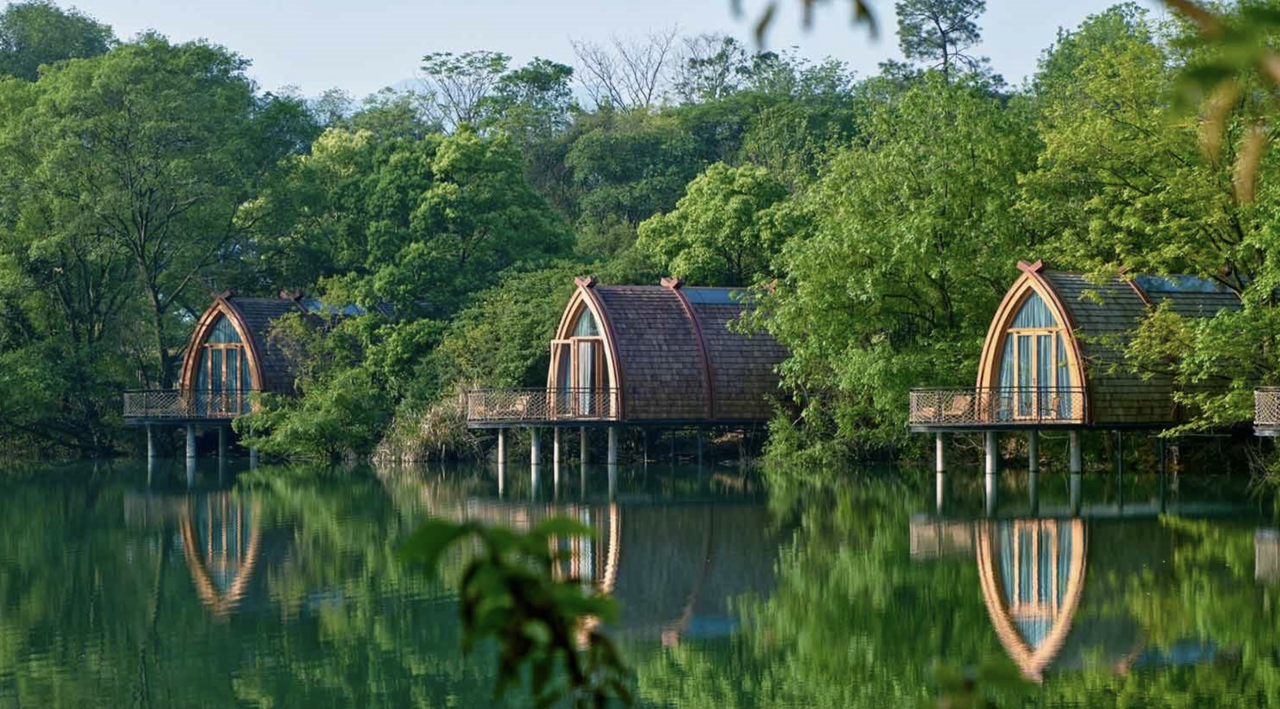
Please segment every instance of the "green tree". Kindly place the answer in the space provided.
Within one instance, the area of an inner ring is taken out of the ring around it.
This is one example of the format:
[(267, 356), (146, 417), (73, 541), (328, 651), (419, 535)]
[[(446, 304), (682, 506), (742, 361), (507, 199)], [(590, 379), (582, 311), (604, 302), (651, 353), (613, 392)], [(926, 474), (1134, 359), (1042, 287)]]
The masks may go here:
[[(225, 281), (218, 274), (235, 263), (238, 248), (260, 213), (255, 208), (256, 191), (282, 158), (309, 142), (311, 128), (302, 107), (292, 99), (257, 95), (245, 73), (245, 59), (205, 43), (174, 45), (157, 36), (147, 36), (100, 57), (68, 63), (44, 74), (29, 90), (7, 83), (11, 110), (0, 131), (7, 158), (0, 165), (11, 188), (5, 198), (17, 218), (11, 226), (13, 241), (74, 254), (96, 254), (99, 276), (108, 264), (127, 263), (126, 285), (143, 307), (151, 346), (141, 383), (170, 387), (175, 371), (175, 353), (184, 337), (174, 318), (188, 312), (186, 298), (195, 289)], [(78, 297), (101, 298), (92, 287), (72, 281), (53, 289), (77, 288)], [(110, 272), (108, 292), (122, 285), (120, 273)], [(112, 301), (98, 304), (104, 313), (81, 326), (95, 327)]]
[(993, 97), (980, 86), (947, 83), (936, 73), (878, 109), (863, 123), (861, 143), (838, 153), (819, 181), (796, 202), (812, 225), (812, 235), (789, 240), (779, 261), (784, 277), (764, 300), (758, 316), (792, 353), (783, 366), (784, 383), (797, 393), (805, 408), (802, 423), (818, 440), (828, 437), (865, 447), (904, 443), (908, 389), (923, 382), (968, 383), (992, 312), (1009, 281), (1014, 262), (1033, 247), (1012, 210), (1019, 172), (1030, 168), (1038, 146), (1026, 110)]
[(927, 63), (930, 67), (939, 69), (948, 81), (958, 67), (976, 72), (983, 60), (966, 53), (981, 40), (981, 31), (974, 20), (985, 11), (985, 0), (902, 0), (894, 4), (898, 20), (899, 45), (906, 59)]
[(717, 162), (690, 183), (684, 196), (672, 212), (654, 216), (640, 225), (637, 246), (671, 274), (687, 279), (691, 284), (711, 286), (751, 286), (773, 275), (772, 260), (788, 236), (795, 232), (794, 212), (778, 207), (788, 196), (785, 187), (761, 167), (732, 168)]
[(0, 75), (8, 75), (35, 82), (40, 67), (68, 59), (93, 57), (104, 54), (116, 43), (115, 34), (110, 27), (75, 9), (63, 10), (50, 0), (30, 0), (8, 4), (0, 15)]
[(613, 216), (635, 225), (652, 215), (673, 208), (688, 181), (703, 167), (693, 152), (693, 139), (674, 119), (642, 112), (622, 113), (607, 110), (597, 113), (575, 138), (565, 158), (580, 196), (578, 200), (581, 216), (598, 221)]
[(421, 68), (425, 75), (424, 87), (433, 116), (447, 130), (456, 130), (463, 125), (477, 126), (485, 116), (485, 108), (501, 82), (511, 59), (504, 53), (482, 50), (455, 54), (451, 52), (434, 52), (423, 57)]

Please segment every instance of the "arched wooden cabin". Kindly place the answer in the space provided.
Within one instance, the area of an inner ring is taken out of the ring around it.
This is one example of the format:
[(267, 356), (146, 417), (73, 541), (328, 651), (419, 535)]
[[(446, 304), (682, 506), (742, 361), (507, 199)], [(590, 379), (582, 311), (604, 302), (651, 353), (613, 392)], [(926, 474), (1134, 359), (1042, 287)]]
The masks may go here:
[(176, 390), (154, 390), (127, 392), (125, 396), (125, 419), (134, 423), (226, 421), (249, 412), (253, 392), (290, 393), (294, 391), (296, 374), (286, 353), (270, 335), (273, 325), (283, 316), (296, 312), (313, 319), (323, 315), (353, 315), (365, 312), (354, 305), (336, 308), (297, 293), (284, 292), (277, 298), (244, 297), (225, 292), (218, 295), (197, 321), (186, 347)]
[(516, 390), (478, 390), (467, 393), (467, 419), (472, 427), (622, 425), (724, 425), (763, 422), (772, 415), (771, 398), (778, 386), (777, 365), (784, 359), (786, 352), (767, 332), (746, 336), (729, 327), (749, 307), (734, 296), (733, 289), (687, 287), (678, 279), (665, 278), (660, 286), (602, 286), (592, 278), (579, 278), (550, 344), (550, 364), (546, 389)]
[(1164, 376), (1145, 377), (1123, 368), (1123, 351), (1132, 333), (1149, 310), (1166, 302), (1183, 317), (1211, 317), (1224, 310), (1237, 310), (1242, 306), (1236, 293), (1207, 279), (1190, 276), (1113, 278), (1097, 285), (1081, 274), (1049, 270), (1039, 261), (1032, 264), (1019, 262), (1022, 274), (1012, 285), (996, 310), (983, 345), (975, 389), (955, 390), (922, 389), (911, 392), (910, 423), (914, 431), (983, 430), (1054, 427), (1119, 429), (1124, 428), (1161, 428), (1181, 422), (1186, 416), (1174, 402), (1172, 381)]

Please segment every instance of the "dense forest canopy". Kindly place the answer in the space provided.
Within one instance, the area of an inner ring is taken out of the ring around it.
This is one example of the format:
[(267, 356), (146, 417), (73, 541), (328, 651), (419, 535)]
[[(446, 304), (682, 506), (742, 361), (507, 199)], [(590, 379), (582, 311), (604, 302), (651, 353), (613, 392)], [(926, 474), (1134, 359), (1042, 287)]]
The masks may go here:
[[(152, 32), (121, 41), (107, 24), (43, 0), (29, 0), (0, 12), (0, 439), (11, 454), (55, 456), (125, 453), (137, 443), (119, 415), (122, 390), (173, 387), (188, 333), (214, 291), (263, 296), (300, 288), (328, 301), (390, 306), (313, 333), (286, 321), (303, 359), (296, 398), (276, 398), (239, 428), (270, 454), (325, 456), (464, 452), (470, 444), (451, 421), (450, 404), (460, 387), (538, 385), (546, 373), (548, 339), (576, 274), (594, 273), (604, 282), (648, 283), (670, 273), (695, 284), (758, 288), (760, 306), (748, 327), (766, 328), (791, 349), (775, 426), (773, 450), (863, 454), (906, 444), (906, 398), (910, 386), (969, 384), (992, 310), (1024, 258), (1101, 277), (1127, 270), (1212, 278), (1242, 295), (1244, 310), (1194, 322), (1158, 309), (1143, 324), (1125, 366), (1173, 375), (1180, 384), (1222, 381), (1227, 394), (1184, 394), (1201, 427), (1248, 420), (1250, 388), (1277, 377), (1278, 200), (1274, 151), (1255, 150), (1270, 140), (1272, 87), (1257, 70), (1236, 75), (1229, 102), (1188, 101), (1186, 77), (1211, 73), (1225, 52), (1178, 18), (1159, 20), (1135, 4), (1121, 4), (1060, 32), (1028, 81), (1011, 86), (980, 56), (982, 0), (912, 0), (899, 3), (897, 37), (907, 63), (886, 63), (875, 76), (857, 77), (841, 62), (757, 50), (725, 36), (681, 36), (673, 30), (574, 46), (574, 56), (515, 64), (499, 49), (424, 54), (421, 87), (355, 99), (336, 89), (314, 98), (262, 91), (248, 76), (249, 59), (211, 41), (176, 43)], [(1276, 3), (1250, 0), (1224, 6), (1228, 24), (1280, 10)], [(1271, 47), (1279, 34), (1258, 30), (1250, 40)], [(1246, 181), (1238, 172), (1242, 154), (1253, 168)]]

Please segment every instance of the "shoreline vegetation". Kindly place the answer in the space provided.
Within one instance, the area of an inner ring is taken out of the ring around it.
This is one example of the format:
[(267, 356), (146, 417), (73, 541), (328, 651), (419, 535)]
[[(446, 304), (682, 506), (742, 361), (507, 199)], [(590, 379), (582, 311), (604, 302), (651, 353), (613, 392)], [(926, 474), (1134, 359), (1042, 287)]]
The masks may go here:
[[(298, 396), (263, 396), (260, 409), (235, 424), (241, 441), (274, 458), (430, 460), (483, 457), (488, 443), (462, 426), (457, 396), (468, 387), (542, 386), (548, 366), (547, 342), (576, 276), (592, 274), (603, 284), (655, 283), (670, 274), (692, 285), (739, 287), (759, 304), (739, 327), (770, 333), (790, 350), (763, 458), (819, 462), (921, 458), (925, 443), (906, 429), (908, 388), (971, 384), (985, 330), (1019, 259), (1034, 258), (1099, 280), (1127, 272), (1195, 275), (1234, 290), (1244, 308), (1198, 319), (1155, 307), (1138, 326), (1118, 367), (1173, 378), (1193, 419), (1172, 434), (1197, 435), (1247, 425), (1253, 386), (1278, 381), (1280, 189), (1268, 140), (1274, 87), (1252, 60), (1276, 39), (1275, 3), (1243, 2), (1225, 8), (1210, 42), (1204, 24), (1122, 3), (1059, 32), (1028, 81), (1011, 86), (980, 55), (982, 1), (910, 2), (898, 35), (906, 61), (885, 63), (875, 75), (855, 76), (841, 61), (759, 50), (720, 35), (682, 36), (672, 29), (605, 45), (578, 43), (574, 56), (517, 65), (498, 50), (425, 54), (422, 86), (355, 99), (336, 89), (315, 97), (264, 91), (248, 78), (249, 59), (211, 41), (175, 43), (152, 31), (126, 40), (82, 12), (37, 0), (9, 5), (0, 16), (0, 426), (5, 454), (17, 458), (97, 457), (141, 451), (143, 436), (123, 423), (119, 398), (126, 388), (172, 388), (188, 334), (209, 291), (264, 295), (301, 290), (328, 303), (358, 303), (367, 313), (315, 328), (285, 317), (274, 334), (296, 364)], [(1275, 455), (1248, 444), (1241, 453), (1264, 480), (1277, 478)]]

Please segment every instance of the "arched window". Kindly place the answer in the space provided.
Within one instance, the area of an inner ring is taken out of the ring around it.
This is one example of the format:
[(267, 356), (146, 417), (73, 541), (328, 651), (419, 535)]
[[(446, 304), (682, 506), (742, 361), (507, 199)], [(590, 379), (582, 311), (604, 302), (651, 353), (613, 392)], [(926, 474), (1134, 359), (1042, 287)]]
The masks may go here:
[(249, 407), (248, 393), (252, 390), (251, 376), (246, 348), (234, 326), (225, 315), (220, 315), (211, 328), (199, 354), (199, 366), (195, 393), (196, 404), (202, 413), (210, 415), (233, 415), (248, 413)]
[(1077, 398), (1072, 390), (1071, 370), (1065, 342), (1065, 329), (1038, 293), (1031, 291), (1005, 332), (999, 369), (999, 417), (1003, 419), (1061, 419), (1076, 418), (1074, 408)]
[(604, 352), (604, 341), (598, 324), (590, 309), (583, 302), (575, 315), (568, 339), (553, 341), (552, 346), (553, 367), (556, 374), (555, 414), (564, 417), (588, 417), (607, 414), (608, 404), (607, 392), (609, 387)]

